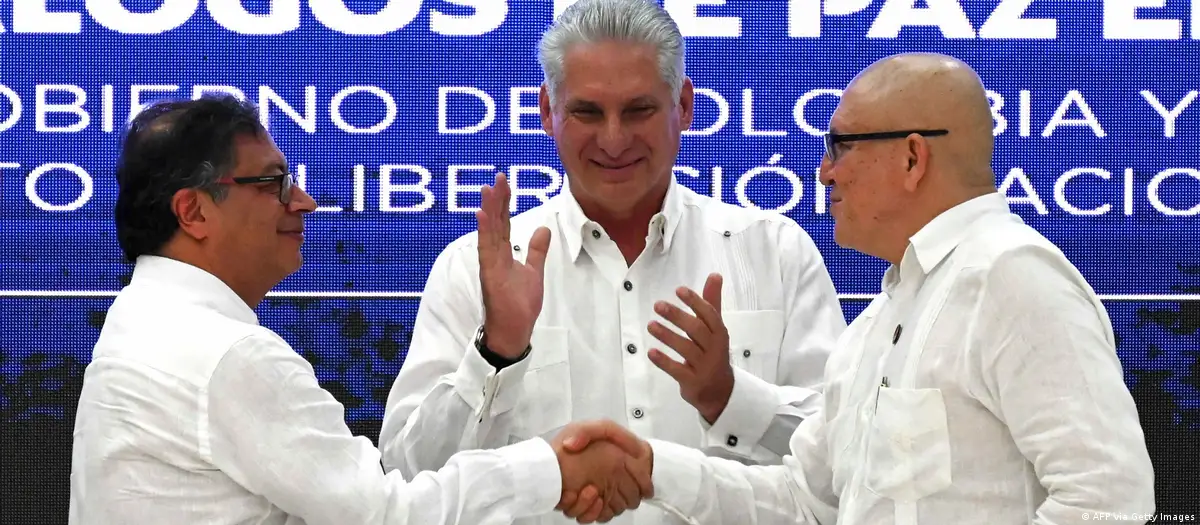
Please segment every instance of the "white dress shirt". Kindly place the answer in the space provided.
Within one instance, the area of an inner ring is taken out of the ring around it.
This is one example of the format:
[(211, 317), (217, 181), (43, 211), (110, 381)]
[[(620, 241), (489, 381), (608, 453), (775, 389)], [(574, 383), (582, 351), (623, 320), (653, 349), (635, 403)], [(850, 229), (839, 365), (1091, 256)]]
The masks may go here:
[[(610, 418), (644, 438), (658, 438), (749, 463), (778, 463), (797, 424), (820, 407), (821, 378), (829, 352), (846, 325), (832, 282), (813, 240), (793, 221), (777, 213), (742, 208), (700, 195), (673, 181), (662, 210), (652, 220), (645, 249), (630, 266), (601, 226), (589, 220), (566, 188), (547, 203), (512, 218), (510, 235), (515, 257), (523, 261), (532, 232), (543, 224), (551, 229), (551, 244), (546, 262), (544, 305), (533, 332), (529, 357), (498, 372), (475, 350), (474, 338), (483, 318), (476, 234), (468, 234), (451, 243), (435, 261), (424, 292), (407, 357), (389, 395), (380, 438), (385, 468), (398, 469), (406, 475), (440, 467), (457, 450), (499, 447), (538, 436), (550, 438), (572, 420)], [(708, 274), (721, 273), (723, 318), (729, 332), (735, 383), (727, 407), (711, 427), (680, 395), (678, 383), (649, 360), (646, 351), (656, 347), (678, 361), (679, 356), (648, 333), (648, 322), (660, 318), (652, 309), (655, 301), (668, 300), (690, 311), (674, 294), (679, 285), (700, 291)], [(646, 525), (677, 522), (658, 509), (645, 506), (618, 517), (613, 523)], [(558, 513), (520, 523), (572, 523)]]
[(456, 455), (442, 470), (405, 478), (398, 472), (383, 473), (378, 452), (367, 438), (352, 436), (343, 419), (343, 407), (319, 385), (311, 367), (274, 333), (258, 325), (256, 314), (218, 278), (195, 267), (169, 259), (149, 256), (138, 259), (131, 283), (120, 292), (111, 307), (85, 376), (74, 431), (69, 520), (72, 525), (161, 524), (355, 525), (506, 524), (519, 517), (551, 511), (560, 498), (561, 483), (556, 456), (545, 441), (534, 440), (493, 451), (474, 451)]
[(1009, 211), (1004, 196), (994, 193), (968, 201), (940, 215), (913, 237), (900, 265), (885, 272), (883, 291), (849, 327), (829, 361), (823, 412), (805, 420), (791, 440), (791, 454), (783, 465), (753, 470), (732, 463), (710, 460), (675, 444), (654, 441), (656, 496), (702, 523), (884, 525), (946, 524), (1043, 525), (1124, 520), (1144, 522), (1154, 510), (1153, 473), (1134, 403), (1123, 381), (1109, 318), (1090, 286), (1055, 246)]

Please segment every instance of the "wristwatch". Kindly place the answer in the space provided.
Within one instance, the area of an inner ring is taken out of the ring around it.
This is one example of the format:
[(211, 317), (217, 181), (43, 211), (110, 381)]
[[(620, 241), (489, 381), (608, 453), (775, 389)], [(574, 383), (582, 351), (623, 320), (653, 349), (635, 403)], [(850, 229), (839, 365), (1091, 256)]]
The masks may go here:
[(517, 363), (526, 358), (532, 349), (532, 345), (530, 343), (521, 355), (514, 359), (509, 358), (496, 353), (487, 347), (486, 333), (482, 324), (477, 330), (474, 340), (475, 347), (482, 357), (490, 364), (498, 370)]

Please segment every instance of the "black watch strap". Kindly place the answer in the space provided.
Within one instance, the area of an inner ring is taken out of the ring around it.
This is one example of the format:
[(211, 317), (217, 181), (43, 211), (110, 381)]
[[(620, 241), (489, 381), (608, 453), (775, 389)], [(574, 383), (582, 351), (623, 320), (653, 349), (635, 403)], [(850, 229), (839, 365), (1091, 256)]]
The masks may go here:
[(486, 346), (486, 335), (481, 327), (478, 332), (475, 339), (475, 347), (482, 357), (491, 365), (498, 370), (502, 369), (517, 363), (527, 357), (531, 350), (531, 345), (528, 345), (523, 353), (515, 359), (511, 359), (496, 353)]

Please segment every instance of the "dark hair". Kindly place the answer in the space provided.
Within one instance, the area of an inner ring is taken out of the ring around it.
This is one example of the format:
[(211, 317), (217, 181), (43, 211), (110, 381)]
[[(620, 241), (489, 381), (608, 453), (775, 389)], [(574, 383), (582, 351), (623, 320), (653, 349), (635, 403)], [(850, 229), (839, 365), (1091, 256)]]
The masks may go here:
[(134, 118), (127, 128), (116, 167), (118, 193), (114, 211), (117, 240), (127, 260), (133, 262), (141, 255), (158, 253), (178, 230), (179, 222), (171, 208), (172, 197), (181, 189), (194, 188), (205, 191), (218, 200), (224, 197), (226, 190), (215, 181), (231, 170), (235, 161), (234, 138), (246, 134), (260, 136), (266, 133), (255, 104), (227, 94), (213, 94), (194, 100), (167, 100), (150, 104)]

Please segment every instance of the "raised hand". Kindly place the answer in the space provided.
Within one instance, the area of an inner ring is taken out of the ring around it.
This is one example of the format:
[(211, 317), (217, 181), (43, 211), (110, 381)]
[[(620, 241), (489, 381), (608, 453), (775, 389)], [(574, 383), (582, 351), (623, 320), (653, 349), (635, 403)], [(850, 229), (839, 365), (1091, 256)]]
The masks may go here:
[(563, 495), (557, 509), (581, 523), (606, 522), (627, 510), (638, 508), (642, 499), (653, 497), (652, 473), (653, 455), (648, 444), (610, 420), (572, 423), (558, 435), (552, 444), (558, 455), (563, 474)]
[(503, 173), (497, 173), (493, 186), (484, 186), (481, 191), (481, 208), (476, 214), (478, 225), (478, 253), (484, 313), (484, 327), (488, 349), (507, 358), (514, 359), (520, 356), (529, 344), (533, 328), (542, 308), (544, 284), (544, 267), (550, 241), (550, 229), (541, 226), (534, 232), (527, 249), (525, 263), (514, 260), (510, 238), (510, 206), (511, 190)]
[(651, 361), (679, 383), (681, 396), (694, 407), (709, 424), (714, 423), (726, 407), (733, 389), (734, 377), (729, 354), (729, 336), (721, 316), (721, 295), (722, 277), (715, 273), (707, 277), (702, 297), (689, 288), (682, 287), (677, 290), (677, 295), (696, 315), (692, 315), (665, 301), (656, 302), (654, 309), (660, 316), (683, 331), (688, 337), (680, 336), (657, 321), (650, 321), (648, 331), (657, 339), (674, 350), (685, 360), (681, 363), (673, 360), (657, 349), (651, 349), (648, 356)]

